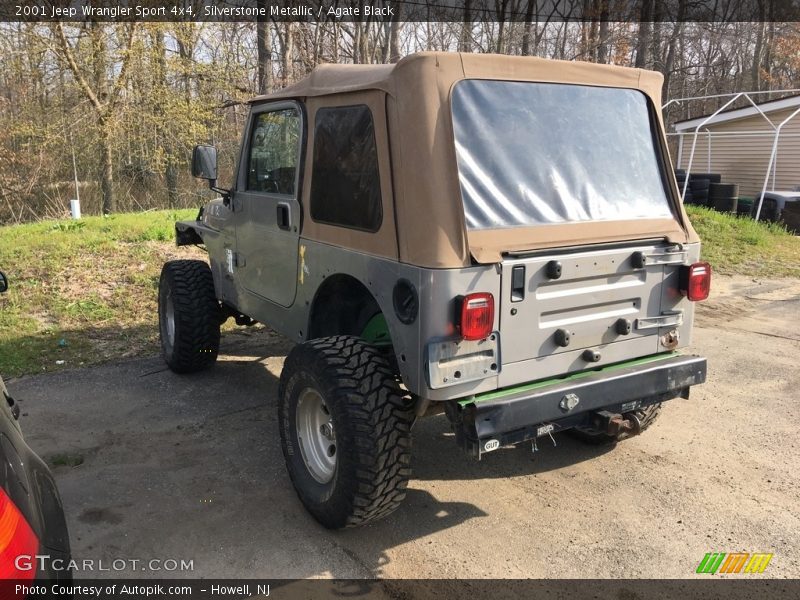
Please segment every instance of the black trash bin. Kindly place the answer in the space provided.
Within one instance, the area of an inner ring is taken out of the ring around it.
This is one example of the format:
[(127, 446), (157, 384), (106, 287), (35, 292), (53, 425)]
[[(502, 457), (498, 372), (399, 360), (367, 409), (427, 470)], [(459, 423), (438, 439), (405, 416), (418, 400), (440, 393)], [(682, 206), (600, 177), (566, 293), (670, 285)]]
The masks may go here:
[(742, 217), (752, 217), (753, 213), (754, 199), (750, 197), (739, 197), (737, 204), (737, 216)]
[[(780, 220), (781, 212), (780, 204), (773, 198), (766, 197), (764, 199), (759, 217), (759, 221), (776, 222)], [(760, 198), (760, 194), (755, 197), (752, 212), (753, 217), (755, 218)]]
[(720, 212), (737, 213), (738, 192), (739, 188), (738, 184), (730, 183), (710, 183), (708, 192), (709, 204), (716, 210)]

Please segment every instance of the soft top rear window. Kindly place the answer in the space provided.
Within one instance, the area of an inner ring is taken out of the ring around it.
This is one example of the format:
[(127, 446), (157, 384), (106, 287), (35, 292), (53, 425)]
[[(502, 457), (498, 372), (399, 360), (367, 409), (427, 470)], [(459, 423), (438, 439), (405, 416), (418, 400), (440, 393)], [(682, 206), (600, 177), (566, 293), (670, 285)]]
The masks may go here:
[(576, 85), (482, 80), (466, 80), (457, 84), (453, 92), (452, 105), (457, 160), (466, 221), (469, 229), (487, 229), (591, 221), (639, 219), (673, 217), (659, 165), (646, 97), (637, 90)]

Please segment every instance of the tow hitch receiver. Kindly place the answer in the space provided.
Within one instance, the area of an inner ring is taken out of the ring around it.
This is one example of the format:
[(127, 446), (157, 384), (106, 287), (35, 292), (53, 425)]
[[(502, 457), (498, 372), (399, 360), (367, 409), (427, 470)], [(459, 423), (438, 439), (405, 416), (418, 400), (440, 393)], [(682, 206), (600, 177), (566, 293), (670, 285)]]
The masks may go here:
[(598, 411), (593, 414), (593, 421), (594, 429), (604, 432), (611, 436), (616, 436), (624, 433), (630, 436), (638, 435), (641, 431), (641, 423), (638, 417), (633, 412), (625, 413), (624, 415), (607, 411)]

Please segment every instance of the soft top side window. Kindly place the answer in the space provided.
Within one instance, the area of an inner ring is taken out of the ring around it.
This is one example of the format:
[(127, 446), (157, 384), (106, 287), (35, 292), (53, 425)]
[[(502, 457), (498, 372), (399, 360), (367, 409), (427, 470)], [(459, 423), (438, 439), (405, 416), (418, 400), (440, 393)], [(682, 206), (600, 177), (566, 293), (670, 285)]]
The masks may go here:
[(278, 110), (259, 113), (256, 117), (251, 135), (248, 159), (247, 191), (285, 195), (294, 195), (298, 161), (301, 125), (299, 112), (294, 108), (284, 108)]
[(310, 197), (310, 212), (313, 221), (373, 232), (379, 230), (382, 220), (382, 205), (376, 141), (371, 110), (365, 105), (320, 108), (317, 112), (315, 120), (313, 162)]

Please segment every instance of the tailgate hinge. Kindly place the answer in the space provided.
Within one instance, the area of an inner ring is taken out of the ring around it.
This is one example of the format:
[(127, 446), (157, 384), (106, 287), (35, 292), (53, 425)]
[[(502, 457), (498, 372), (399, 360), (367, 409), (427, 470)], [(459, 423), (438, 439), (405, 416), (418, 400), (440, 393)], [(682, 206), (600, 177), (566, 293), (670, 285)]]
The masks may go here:
[(673, 251), (669, 252), (644, 254), (644, 252), (636, 252), (631, 259), (635, 268), (644, 268), (651, 265), (680, 265), (687, 264), (688, 258), (688, 251)]
[(680, 327), (683, 323), (683, 311), (672, 311), (662, 313), (662, 315), (655, 317), (646, 317), (636, 319), (635, 326), (636, 329), (650, 329), (664, 327)]

